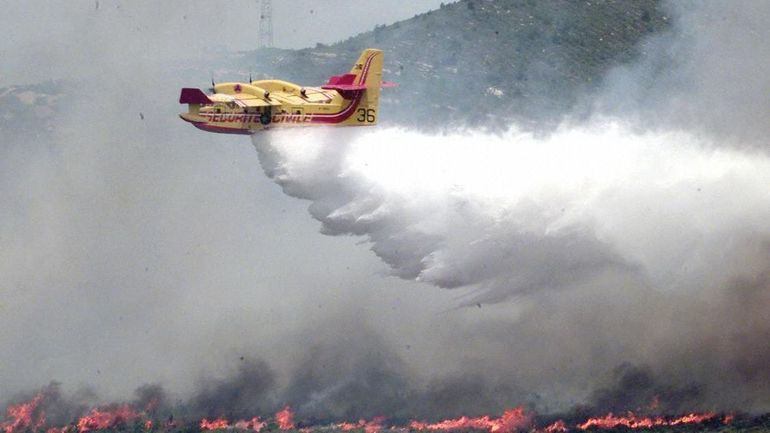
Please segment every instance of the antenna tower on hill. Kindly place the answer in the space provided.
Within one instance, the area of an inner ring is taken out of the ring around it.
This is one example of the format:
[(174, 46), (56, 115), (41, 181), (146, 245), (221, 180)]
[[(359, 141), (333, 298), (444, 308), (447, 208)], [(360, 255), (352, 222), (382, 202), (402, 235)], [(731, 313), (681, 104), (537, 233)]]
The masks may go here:
[(261, 48), (266, 48), (273, 47), (273, 35), (272, 12), (272, 0), (258, 0), (260, 7), (259, 37), (258, 46)]

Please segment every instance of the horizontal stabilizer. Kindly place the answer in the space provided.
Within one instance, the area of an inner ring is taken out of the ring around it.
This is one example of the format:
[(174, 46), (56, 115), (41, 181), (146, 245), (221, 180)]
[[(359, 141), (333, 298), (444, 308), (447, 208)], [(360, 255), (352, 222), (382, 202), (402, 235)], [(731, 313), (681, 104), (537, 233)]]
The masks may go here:
[(205, 93), (203, 93), (200, 89), (194, 88), (182, 88), (179, 102), (182, 104), (211, 104), (212, 102)]
[(352, 85), (357, 77), (355, 74), (347, 73), (349, 74), (336, 75), (329, 78), (327, 85)]
[[(353, 73), (348, 73), (346, 74), (331, 76), (328, 80), (326, 84), (321, 86), (322, 89), (331, 90), (335, 90), (348, 95), (355, 94), (360, 91), (366, 90), (369, 87), (365, 84), (361, 84), (361, 80), (357, 80), (358, 76)], [(397, 87), (396, 83), (386, 81), (382, 81), (380, 85), (381, 88), (388, 88)], [(360, 82), (356, 85), (356, 81)]]
[(367, 89), (367, 85), (347, 84), (328, 84), (320, 87), (323, 89), (329, 90), (346, 91), (362, 91)]
[(337, 75), (330, 77), (327, 83), (321, 86), (322, 89), (331, 90), (335, 90), (341, 92), (353, 92), (366, 90), (366, 85), (362, 84), (354, 84), (357, 77), (355, 74), (348, 73), (350, 74)]

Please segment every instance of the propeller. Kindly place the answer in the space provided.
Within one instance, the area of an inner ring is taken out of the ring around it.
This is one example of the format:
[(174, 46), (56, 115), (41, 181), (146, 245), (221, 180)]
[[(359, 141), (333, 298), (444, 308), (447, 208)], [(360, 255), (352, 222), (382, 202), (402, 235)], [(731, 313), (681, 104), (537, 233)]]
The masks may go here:
[(253, 81), (252, 77), (252, 73), (250, 71), (249, 76), (249, 83), (250, 85)]
[(213, 75), (213, 71), (211, 74), (211, 86), (208, 90), (210, 91), (208, 92), (214, 93), (215, 91), (215, 83)]

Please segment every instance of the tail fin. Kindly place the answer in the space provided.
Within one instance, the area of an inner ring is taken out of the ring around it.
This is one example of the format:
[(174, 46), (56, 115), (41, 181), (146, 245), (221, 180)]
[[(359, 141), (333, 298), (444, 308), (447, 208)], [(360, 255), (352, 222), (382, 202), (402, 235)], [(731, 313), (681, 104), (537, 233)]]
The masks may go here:
[(179, 103), (183, 104), (205, 104), (213, 102), (199, 89), (194, 88), (183, 88), (181, 91)]
[(182, 88), (179, 101), (182, 104), (189, 104), (189, 108), (188, 110), (189, 114), (195, 115), (199, 114), (201, 105), (213, 103), (200, 89), (194, 88)]
[(383, 59), (382, 50), (369, 48), (363, 51), (351, 70), (350, 73), (356, 76), (355, 84), (365, 84), (369, 88), (379, 88), (382, 78)]
[(382, 50), (369, 48), (363, 51), (361, 55), (349, 73), (356, 75), (356, 79), (352, 82), (359, 85), (365, 85), (366, 89), (358, 105), (357, 114), (353, 116), (357, 123), (364, 124), (372, 124), (376, 123), (378, 115), (378, 107), (380, 90), (382, 82), (383, 58), (383, 54)]

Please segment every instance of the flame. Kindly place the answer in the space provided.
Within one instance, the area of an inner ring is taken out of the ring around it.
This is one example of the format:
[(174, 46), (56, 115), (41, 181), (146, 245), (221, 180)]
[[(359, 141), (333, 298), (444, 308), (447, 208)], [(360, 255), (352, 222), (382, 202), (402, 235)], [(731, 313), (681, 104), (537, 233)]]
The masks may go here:
[(710, 420), (714, 418), (716, 414), (710, 412), (708, 413), (699, 414), (691, 413), (683, 416), (670, 421), (668, 425), (694, 424), (699, 424)]
[[(541, 429), (534, 425), (534, 414), (521, 406), (505, 411), (498, 419), (488, 416), (455, 418), (432, 423), (413, 420), (406, 427), (394, 426), (389, 429), (395, 432), (404, 432), (408, 429), (432, 432), (466, 430), (481, 430), (491, 433), (516, 433), (528, 430), (532, 433), (566, 433), (573, 429), (584, 430), (596, 430), (623, 427), (629, 429), (653, 428), (663, 426), (675, 426), (694, 425), (714, 420), (728, 426), (734, 419), (734, 414), (725, 414), (718, 418), (714, 412), (691, 413), (677, 417), (644, 417), (628, 411), (623, 417), (610, 413), (602, 417), (589, 418), (585, 422), (572, 426), (560, 419)], [(94, 408), (78, 419), (77, 423), (61, 427), (53, 426), (44, 431), (47, 418), (42, 406), (48, 394), (44, 389), (28, 402), (7, 406), (7, 422), (0, 424), (0, 433), (86, 433), (99, 430), (124, 428), (130, 423), (136, 423), (137, 427), (142, 426), (146, 431), (175, 429), (177, 425), (172, 416), (157, 425), (146, 412), (139, 412), (129, 404), (100, 409)], [(258, 417), (232, 422), (222, 416), (210, 421), (205, 418), (198, 423), (201, 431), (221, 430), (226, 429), (260, 433), (266, 429), (267, 423)], [(384, 431), (384, 417), (376, 417), (369, 421), (362, 419), (357, 422), (347, 422), (332, 424), (332, 428), (345, 432), (356, 430), (366, 433), (378, 433)], [(293, 410), (288, 405), (275, 414), (275, 421), (279, 429), (284, 431), (296, 429)], [(300, 433), (319, 431), (317, 427), (307, 426), (298, 429)], [(156, 406), (153, 401), (146, 410), (151, 411)]]
[(367, 421), (363, 419), (359, 420), (358, 423), (351, 423), (347, 422), (336, 424), (337, 428), (343, 431), (348, 431), (352, 430), (361, 429), (366, 433), (376, 433), (382, 430), (385, 417), (376, 417), (370, 421)]
[(446, 420), (431, 424), (417, 421), (412, 421), (409, 425), (410, 429), (419, 430), (446, 431), (462, 429), (487, 430), (491, 433), (511, 433), (526, 429), (532, 424), (532, 414), (525, 414), (525, 409), (521, 406), (505, 411), (501, 418), (493, 419), (488, 416), (477, 417), (473, 418), (464, 416), (459, 418)]
[(563, 420), (558, 420), (556, 421), (545, 428), (545, 432), (548, 433), (563, 433), (568, 431), (566, 424)]
[(44, 392), (40, 392), (29, 401), (15, 405), (8, 406), (7, 411), (7, 417), (11, 420), (1, 425), (2, 430), (6, 433), (11, 433), (23, 430), (36, 430), (40, 428), (45, 424), (46, 420), (45, 414), (39, 409), (45, 396)]
[(225, 429), (230, 427), (229, 421), (222, 417), (221, 417), (209, 422), (206, 418), (202, 419), (199, 425), (202, 430), (212, 430)]
[(626, 416), (616, 416), (610, 413), (603, 417), (599, 418), (590, 418), (583, 423), (576, 426), (578, 429), (585, 430), (594, 428), (603, 429), (609, 429), (622, 426), (632, 429), (643, 428), (648, 428), (658, 426), (672, 426), (688, 424), (699, 424), (712, 419), (715, 417), (715, 413), (708, 413), (698, 414), (692, 413), (673, 419), (668, 419), (661, 417), (640, 417), (629, 411)]
[(91, 431), (117, 427), (122, 426), (139, 418), (141, 416), (126, 403), (111, 410), (92, 409), (90, 413), (80, 418), (77, 423), (77, 427), (78, 433), (83, 433)]
[(250, 420), (243, 420), (237, 421), (234, 425), (235, 428), (245, 430), (252, 430), (256, 432), (260, 432), (260, 431), (267, 426), (267, 423), (263, 421), (258, 417), (254, 417)]
[(281, 430), (289, 430), (295, 428), (294, 419), (294, 414), (289, 406), (287, 406), (280, 411), (275, 414), (276, 423)]

